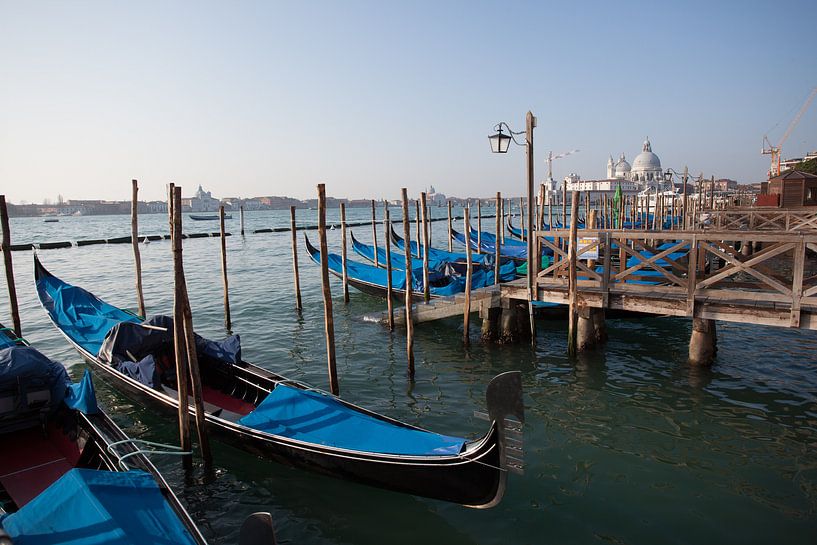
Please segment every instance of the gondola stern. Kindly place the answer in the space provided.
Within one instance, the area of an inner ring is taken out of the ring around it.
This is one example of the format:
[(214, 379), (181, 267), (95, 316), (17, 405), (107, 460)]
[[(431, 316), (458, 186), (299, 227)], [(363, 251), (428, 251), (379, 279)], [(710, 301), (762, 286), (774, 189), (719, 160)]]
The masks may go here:
[(520, 371), (510, 371), (496, 376), (489, 384), (486, 393), (486, 400), (489, 419), (496, 425), (499, 437), (500, 457), (500, 463), (503, 470), (522, 474), (524, 469), (522, 427), (525, 421), (521, 373)]

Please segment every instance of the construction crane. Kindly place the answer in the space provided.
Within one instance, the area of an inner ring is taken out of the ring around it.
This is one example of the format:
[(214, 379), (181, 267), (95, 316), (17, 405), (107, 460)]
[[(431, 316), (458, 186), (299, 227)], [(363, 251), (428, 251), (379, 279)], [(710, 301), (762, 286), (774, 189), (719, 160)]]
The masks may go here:
[(771, 155), (771, 165), (768, 175), (769, 179), (780, 175), (781, 151), (782, 146), (788, 138), (793, 130), (807, 110), (815, 96), (817, 96), (817, 86), (810, 93), (798, 112), (792, 120), (784, 134), (776, 146), (771, 145), (768, 137), (764, 134), (763, 143), (763, 147), (761, 153), (765, 155)]
[(552, 180), (552, 164), (553, 160), (566, 157), (572, 154), (577, 153), (581, 150), (575, 149), (570, 151), (559, 154), (554, 156), (551, 150), (546, 160), (548, 167), (548, 180)]

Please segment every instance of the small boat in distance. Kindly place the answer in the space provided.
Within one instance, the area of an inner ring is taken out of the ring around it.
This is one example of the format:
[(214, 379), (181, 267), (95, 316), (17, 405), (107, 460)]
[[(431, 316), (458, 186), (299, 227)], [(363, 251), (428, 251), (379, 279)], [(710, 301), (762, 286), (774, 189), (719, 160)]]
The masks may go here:
[[(197, 221), (210, 221), (219, 220), (219, 214), (199, 215), (193, 214), (189, 214), (190, 219)], [(225, 219), (232, 219), (232, 214), (225, 214)]]
[(44, 218), (44, 223), (52, 223), (59, 222), (59, 219), (55, 218), (46, 218), (45, 220)]

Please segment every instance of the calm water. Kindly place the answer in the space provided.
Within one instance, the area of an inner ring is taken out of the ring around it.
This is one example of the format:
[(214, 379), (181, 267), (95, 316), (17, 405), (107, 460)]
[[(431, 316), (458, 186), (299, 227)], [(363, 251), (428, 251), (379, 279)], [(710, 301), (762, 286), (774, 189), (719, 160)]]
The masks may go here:
[[(685, 362), (690, 323), (679, 318), (608, 320), (610, 340), (604, 349), (571, 361), (566, 358), (566, 324), (561, 320), (539, 322), (537, 352), (526, 346), (492, 347), (476, 342), (466, 351), (460, 341), (462, 322), (454, 319), (416, 327), (417, 380), (411, 385), (405, 377), (405, 334), (360, 321), (359, 315), (384, 308), (384, 302), (351, 290), (351, 303), (344, 307), (339, 284), (333, 280), (338, 368), (342, 396), (377, 411), (442, 433), (479, 436), (487, 425), (471, 415), (485, 409), (484, 390), (493, 375), (510, 370), (522, 370), (526, 398), (525, 476), (510, 475), (508, 493), (499, 507), (484, 511), (359, 486), (268, 463), (223, 444), (214, 445), (218, 473), (215, 481), (186, 480), (177, 459), (155, 459), (212, 544), (235, 544), (240, 521), (255, 510), (272, 510), (279, 540), (284, 543), (372, 544), (393, 543), (502, 544), (815, 543), (817, 532), (817, 340), (817, 333), (718, 323), (719, 353), (712, 370), (691, 369)], [(322, 388), (327, 386), (319, 269), (300, 253), (304, 313), (294, 312), (289, 232), (229, 237), (230, 296), (235, 331), (241, 334), (246, 359)], [(134, 309), (132, 258), (129, 244), (41, 251), (43, 263), (64, 280), (86, 287), (113, 304)], [(223, 336), (218, 239), (185, 240), (185, 265), (196, 329), (205, 336)], [(15, 266), (25, 336), (46, 354), (71, 366), (74, 377), (84, 368), (79, 357), (47, 321), (33, 290), (31, 252), (14, 252)], [(128, 216), (67, 218), (49, 225), (36, 218), (12, 219), (14, 242), (70, 240), (129, 235)], [(176, 442), (174, 422), (152, 414), (98, 383), (98, 397), (130, 435), (165, 442)], [(146, 303), (151, 313), (171, 313), (171, 249), (163, 240), (142, 246)], [(288, 212), (249, 212), (247, 230), (288, 225)], [(141, 217), (142, 234), (164, 233), (167, 218), (161, 214)], [(185, 231), (214, 231), (217, 224), (185, 220)], [(316, 211), (298, 211), (300, 224), (316, 224)], [(433, 224), (438, 247), (444, 245), (445, 222)], [(369, 211), (350, 209), (349, 221), (367, 218)], [(370, 228), (355, 228), (355, 236), (370, 242)], [(339, 230), (330, 232), (330, 248), (339, 248)], [(4, 284), (1, 319), (9, 322)], [(237, 213), (228, 228), (238, 231)]]

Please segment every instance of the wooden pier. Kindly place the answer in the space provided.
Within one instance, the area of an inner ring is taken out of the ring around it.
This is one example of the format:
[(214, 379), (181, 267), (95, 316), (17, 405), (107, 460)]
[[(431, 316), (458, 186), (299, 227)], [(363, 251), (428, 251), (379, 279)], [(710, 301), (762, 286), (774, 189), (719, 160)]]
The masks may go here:
[[(461, 293), (454, 296), (431, 299), (429, 303), (416, 303), (412, 305), (412, 316), (413, 323), (419, 323), (426, 322), (463, 315), (465, 304), (465, 294)], [(498, 308), (500, 304), (500, 285), (492, 285), (471, 291), (471, 312), (480, 312), (480, 316), (490, 308)], [(362, 318), (366, 322), (388, 323), (388, 311), (365, 314)], [(400, 309), (396, 309), (394, 317), (394, 324), (405, 324), (405, 312)], [(510, 283), (524, 287), (524, 279)]]

